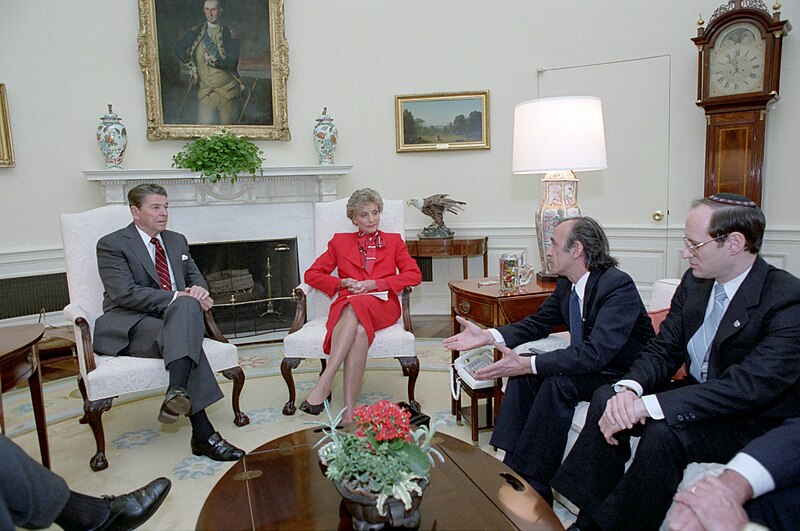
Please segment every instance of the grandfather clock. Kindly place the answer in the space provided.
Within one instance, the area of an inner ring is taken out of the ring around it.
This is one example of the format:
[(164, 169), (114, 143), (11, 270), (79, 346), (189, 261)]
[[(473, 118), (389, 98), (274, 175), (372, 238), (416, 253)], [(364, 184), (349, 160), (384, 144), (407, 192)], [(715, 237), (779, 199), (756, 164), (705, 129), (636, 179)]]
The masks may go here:
[(730, 192), (746, 195), (761, 205), (765, 135), (765, 124), (768, 104), (779, 98), (779, 90), (782, 40), (792, 28), (787, 20), (780, 21), (780, 3), (775, 3), (772, 15), (761, 0), (731, 0), (713, 12), (706, 29), (702, 20), (698, 21), (697, 37), (691, 39), (698, 47), (698, 93), (696, 104), (704, 108), (706, 116), (705, 196), (718, 192)]

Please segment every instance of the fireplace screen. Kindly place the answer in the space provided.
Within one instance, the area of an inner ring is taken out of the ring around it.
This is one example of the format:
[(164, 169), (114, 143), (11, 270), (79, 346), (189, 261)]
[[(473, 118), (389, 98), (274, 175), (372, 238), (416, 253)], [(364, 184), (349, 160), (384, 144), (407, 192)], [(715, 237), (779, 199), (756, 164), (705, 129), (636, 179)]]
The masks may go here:
[(296, 239), (282, 239), (280, 240), (240, 241), (194, 244), (190, 246), (193, 258), (209, 285), (209, 290), (214, 301), (213, 315), (222, 333), (229, 338), (241, 338), (289, 329), (296, 309), (292, 291), (299, 283), (299, 269)]

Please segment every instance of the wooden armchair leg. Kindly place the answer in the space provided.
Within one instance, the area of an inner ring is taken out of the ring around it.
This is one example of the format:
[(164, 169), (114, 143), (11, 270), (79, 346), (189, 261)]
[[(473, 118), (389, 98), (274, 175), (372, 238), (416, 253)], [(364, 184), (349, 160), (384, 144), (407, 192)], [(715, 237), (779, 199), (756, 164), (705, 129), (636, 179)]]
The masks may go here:
[(88, 423), (92, 430), (96, 441), (96, 453), (90, 460), (90, 468), (94, 471), (105, 470), (108, 466), (108, 461), (105, 454), (105, 441), (101, 415), (111, 408), (113, 398), (108, 398), (92, 401), (88, 399), (83, 379), (79, 376), (78, 383), (84, 402), (84, 415), (79, 419), (79, 423), (84, 424)]
[(299, 358), (283, 358), (281, 365), (281, 373), (286, 383), (289, 394), (289, 399), (283, 407), (282, 412), (285, 415), (293, 415), (296, 411), (295, 403), (296, 397), (296, 390), (292, 372), (292, 370), (299, 366), (301, 359)]
[(236, 426), (241, 427), (247, 425), (250, 421), (249, 417), (240, 410), (240, 396), (244, 385), (245, 377), (243, 370), (238, 366), (222, 370), (222, 374), (228, 379), (233, 381), (232, 406), (234, 414), (234, 422)]
[(404, 375), (408, 377), (408, 392), (409, 404), (421, 411), (421, 406), (415, 399), (415, 387), (419, 372), (420, 365), (418, 357), (414, 356), (415, 357), (398, 357), (396, 358), (400, 363)]

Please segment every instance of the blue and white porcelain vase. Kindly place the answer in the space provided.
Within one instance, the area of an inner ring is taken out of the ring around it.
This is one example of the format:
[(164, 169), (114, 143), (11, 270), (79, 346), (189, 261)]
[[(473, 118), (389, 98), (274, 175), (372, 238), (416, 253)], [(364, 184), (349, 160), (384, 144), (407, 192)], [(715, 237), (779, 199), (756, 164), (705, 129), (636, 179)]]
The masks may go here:
[(320, 117), (316, 119), (317, 123), (314, 128), (313, 135), (314, 144), (319, 157), (319, 165), (330, 165), (334, 164), (333, 157), (337, 144), (338, 131), (332, 119), (327, 113), (327, 107), (325, 107)]
[(127, 132), (118, 115), (112, 111), (112, 104), (108, 104), (108, 113), (101, 118), (101, 123), (97, 129), (97, 140), (101, 151), (104, 157), (107, 169), (121, 169), (122, 158), (127, 145)]

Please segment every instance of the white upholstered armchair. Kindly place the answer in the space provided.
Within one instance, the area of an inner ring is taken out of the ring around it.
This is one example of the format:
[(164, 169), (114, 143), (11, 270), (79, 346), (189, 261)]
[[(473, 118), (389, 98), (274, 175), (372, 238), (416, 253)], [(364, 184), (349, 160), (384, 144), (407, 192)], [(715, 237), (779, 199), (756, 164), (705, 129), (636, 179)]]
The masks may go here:
[[(284, 340), (284, 358), (281, 364), (281, 372), (289, 390), (289, 399), (283, 407), (283, 415), (293, 415), (295, 411), (296, 390), (292, 373), (302, 359), (311, 358), (320, 359), (323, 372), (327, 361), (322, 346), (326, 331), (325, 326), (331, 301), (325, 294), (303, 283), (294, 290), (297, 301), (296, 315), (288, 335)], [(404, 375), (408, 377), (408, 399), (413, 406), (419, 408), (414, 396), (415, 386), (419, 371), (419, 361), (416, 354), (410, 319), (409, 300), (411, 288), (406, 288), (400, 295), (402, 310), (401, 316), (396, 324), (376, 332), (375, 339), (368, 352), (368, 358), (396, 358), (399, 362)], [(331, 202), (322, 202), (315, 205), (314, 238), (314, 249), (316, 257), (326, 250), (328, 242), (336, 232), (353, 232), (357, 229), (346, 216), (347, 198)], [(380, 225), (380, 231), (398, 233), (404, 237), (404, 204), (402, 200), (385, 200)]]
[[(132, 222), (129, 208), (122, 205), (113, 205), (78, 213), (61, 215), (61, 226), (70, 299), (70, 303), (64, 310), (64, 315), (74, 326), (79, 362), (78, 385), (84, 401), (84, 414), (78, 422), (90, 425), (96, 440), (96, 452), (90, 461), (91, 470), (98, 471), (109, 467), (105, 452), (105, 440), (101, 415), (111, 407), (113, 399), (120, 395), (166, 388), (169, 382), (163, 360), (120, 356), (106, 356), (93, 353), (92, 338), (95, 321), (102, 313), (103, 287), (98, 270), (95, 245), (101, 237)], [(250, 419), (239, 409), (239, 399), (244, 382), (244, 373), (239, 366), (237, 348), (226, 340), (219, 331), (209, 312), (205, 312), (207, 335), (203, 342), (203, 348), (213, 371), (220, 372), (235, 383), (232, 398), (235, 425), (240, 426), (248, 424)]]

